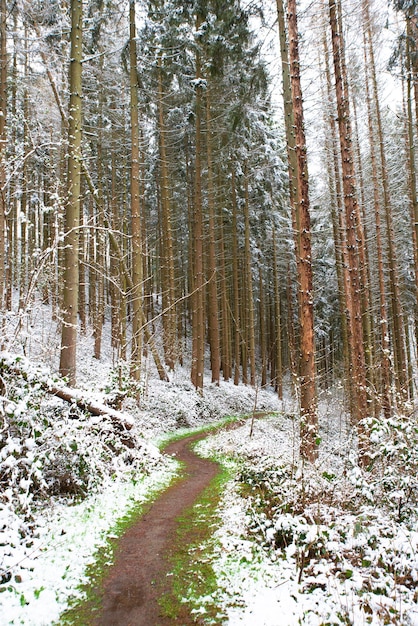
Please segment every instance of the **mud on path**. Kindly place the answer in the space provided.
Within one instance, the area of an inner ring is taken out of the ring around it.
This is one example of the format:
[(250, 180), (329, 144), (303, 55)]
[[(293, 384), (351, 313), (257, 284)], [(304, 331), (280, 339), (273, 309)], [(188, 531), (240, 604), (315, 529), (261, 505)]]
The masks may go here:
[[(167, 557), (175, 539), (178, 518), (184, 511), (192, 506), (202, 492), (219, 472), (219, 464), (197, 456), (190, 448), (191, 444), (205, 437), (206, 433), (191, 436), (167, 445), (164, 453), (173, 455), (185, 464), (183, 476), (158, 497), (148, 510), (124, 535), (120, 540), (116, 551), (114, 564), (104, 582), (101, 611), (92, 623), (96, 626), (164, 626), (179, 622), (161, 615), (158, 600), (164, 592), (164, 579), (168, 589), (169, 579), (165, 576), (171, 568)], [(182, 617), (181, 626), (186, 626), (187, 622)], [(190, 624), (196, 623), (190, 617)]]

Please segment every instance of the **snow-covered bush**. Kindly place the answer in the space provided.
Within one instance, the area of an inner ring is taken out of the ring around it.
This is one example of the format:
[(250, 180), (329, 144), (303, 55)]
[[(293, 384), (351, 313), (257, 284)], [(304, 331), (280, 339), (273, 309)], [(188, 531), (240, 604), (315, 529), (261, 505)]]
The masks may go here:
[[(416, 429), (412, 421), (400, 418), (391, 422), (371, 423), (370, 465), (367, 471), (356, 464), (351, 445), (347, 442), (344, 457), (340, 448), (332, 455), (331, 438), (326, 443), (329, 456), (321, 455), (316, 465), (299, 462), (297, 455), (288, 457), (287, 450), (291, 429), (287, 419), (278, 416), (258, 423), (253, 439), (239, 439), (237, 432), (215, 435), (205, 447), (218, 455), (231, 454), (237, 458), (238, 470), (235, 486), (235, 497), (246, 517), (244, 543), (252, 536), (256, 545), (262, 545), (274, 578), (273, 586), (281, 600), (294, 599), (294, 620), (287, 623), (338, 624), (415, 624), (418, 582), (418, 519), (414, 488), (416, 477)], [(239, 538), (235, 538), (238, 548), (234, 549), (234, 558), (239, 559)], [(404, 499), (399, 516), (399, 496)]]
[(403, 521), (407, 522), (411, 515), (414, 517), (418, 506), (418, 424), (416, 414), (406, 417), (402, 415), (393, 417), (389, 419), (370, 419), (366, 421), (366, 428), (368, 432), (370, 441), (370, 467), (365, 471), (361, 471), (354, 462), (350, 474), (350, 478), (357, 491), (363, 494), (371, 504), (384, 505), (398, 521)]
[(161, 461), (157, 450), (138, 437), (135, 428), (127, 430), (125, 425), (108, 416), (94, 416), (80, 409), (75, 405), (48, 394), (33, 374), (28, 376), (24, 366), (21, 374), (3, 369), (1, 376), (3, 393), (0, 397), (0, 482), (1, 490), (0, 503), (13, 503), (17, 511), (30, 513), (32, 503), (41, 502), (52, 496), (61, 496), (72, 499), (82, 497), (99, 487), (106, 478), (119, 475), (130, 479), (139, 472), (147, 473)]

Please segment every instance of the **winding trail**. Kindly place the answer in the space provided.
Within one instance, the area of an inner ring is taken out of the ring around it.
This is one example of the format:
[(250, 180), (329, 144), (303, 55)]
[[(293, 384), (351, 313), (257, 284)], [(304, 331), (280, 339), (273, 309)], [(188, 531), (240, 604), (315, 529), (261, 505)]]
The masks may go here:
[[(158, 599), (164, 591), (164, 580), (170, 568), (167, 556), (175, 538), (178, 517), (193, 504), (219, 471), (219, 464), (197, 456), (190, 448), (191, 444), (207, 436), (207, 433), (200, 433), (172, 443), (165, 448), (165, 453), (173, 455), (185, 464), (183, 476), (158, 497), (148, 510), (125, 534), (119, 541), (114, 564), (104, 582), (102, 606), (101, 612), (92, 623), (96, 626), (160, 626), (173, 625), (177, 620), (161, 616)], [(180, 626), (187, 626), (183, 618)], [(190, 624), (196, 623), (191, 619)]]

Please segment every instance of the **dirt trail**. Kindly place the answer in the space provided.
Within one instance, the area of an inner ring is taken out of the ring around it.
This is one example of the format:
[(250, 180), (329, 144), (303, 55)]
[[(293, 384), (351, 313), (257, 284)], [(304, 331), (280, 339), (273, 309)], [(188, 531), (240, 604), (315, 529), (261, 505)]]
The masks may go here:
[[(206, 432), (170, 444), (164, 451), (168, 454), (175, 454), (176, 458), (185, 464), (185, 478), (168, 488), (151, 506), (145, 515), (132, 526), (120, 540), (116, 554), (115, 561), (104, 584), (102, 607), (100, 614), (93, 622), (96, 626), (164, 626), (175, 623), (173, 619), (161, 617), (158, 602), (162, 589), (161, 582), (170, 568), (166, 558), (173, 541), (178, 517), (195, 502), (199, 495), (209, 484), (219, 471), (219, 466), (214, 462), (199, 457), (189, 448), (192, 443), (205, 437)], [(186, 626), (183, 619), (181, 626)]]

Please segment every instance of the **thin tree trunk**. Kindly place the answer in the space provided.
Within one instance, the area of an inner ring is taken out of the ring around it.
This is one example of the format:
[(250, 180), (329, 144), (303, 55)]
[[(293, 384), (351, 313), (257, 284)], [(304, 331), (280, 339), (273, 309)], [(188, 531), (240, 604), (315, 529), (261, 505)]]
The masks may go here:
[[(99, 95), (98, 112), (97, 163), (97, 189), (99, 196), (98, 208), (96, 218), (97, 228), (94, 237), (96, 241), (97, 255), (95, 271), (96, 275), (97, 295), (97, 299), (94, 305), (93, 316), (94, 358), (100, 359), (101, 352), (105, 305), (105, 277), (106, 273), (105, 252), (104, 221), (104, 216), (103, 211), (104, 205), (103, 182), (103, 121), (103, 110), (104, 104), (102, 91)], [(103, 71), (103, 55), (99, 59), (101, 74)]]
[[(19, 216), (20, 230), (20, 257), (19, 262), (20, 268), (19, 273), (20, 277), (19, 290), (19, 309), (23, 309), (26, 298), (28, 283), (28, 278), (30, 269), (29, 264), (28, 232), (29, 228), (28, 185), (28, 165), (29, 143), (28, 131), (29, 117), (29, 97), (27, 85), (25, 85), (23, 92), (23, 115), (24, 119), (23, 126), (23, 149), (24, 153), (23, 157), (22, 172), (20, 206)], [(24, 53), (24, 70), (25, 82), (28, 82), (29, 69), (28, 64), (28, 28), (25, 24), (24, 35), (25, 46)]]
[(232, 255), (233, 301), (234, 333), (234, 384), (238, 386), (240, 377), (241, 355), (241, 332), (240, 309), (240, 297), (238, 267), (238, 244), (237, 215), (236, 180), (234, 166), (232, 164), (231, 173), (232, 210)]
[(247, 311), (247, 322), (246, 326), (247, 332), (246, 334), (247, 338), (247, 351), (250, 369), (250, 384), (255, 387), (256, 381), (255, 352), (255, 321), (254, 302), (252, 272), (251, 255), (249, 208), (248, 168), (246, 164), (244, 176), (244, 231), (245, 243), (244, 256), (245, 268), (244, 272), (245, 276)]
[(70, 78), (69, 126), (68, 139), (68, 196), (65, 215), (63, 297), (61, 346), (60, 365), (59, 369), (62, 376), (67, 377), (70, 385), (74, 386), (76, 382), (76, 357), (77, 335), (78, 297), (78, 285), (79, 279), (78, 268), (81, 165), (82, 102), (82, 0), (71, 0), (71, 25)]
[(222, 339), (221, 343), (222, 365), (222, 369), (224, 380), (228, 381), (232, 375), (231, 360), (231, 332), (230, 315), (228, 293), (228, 283), (226, 274), (225, 241), (223, 218), (222, 213), (219, 213), (218, 219), (220, 238), (220, 292), (221, 296), (220, 300), (221, 306), (221, 333)]
[[(195, 177), (194, 200), (194, 225), (193, 230), (194, 252), (193, 286), (194, 292), (193, 298), (192, 321), (193, 334), (192, 341), (192, 366), (191, 379), (196, 389), (203, 391), (205, 325), (204, 312), (204, 293), (203, 250), (203, 217), (201, 177), (202, 173), (201, 159), (202, 147), (201, 127), (202, 113), (202, 87), (199, 81), (201, 77), (201, 65), (200, 52), (196, 49), (196, 76), (197, 84), (195, 92), (195, 105), (196, 109), (195, 118)], [(196, 32), (200, 27), (202, 19), (197, 14), (196, 21)]]
[(261, 386), (262, 388), (266, 387), (267, 381), (267, 335), (266, 312), (265, 292), (262, 268), (261, 263), (261, 259), (260, 257), (258, 270), (259, 290), (259, 334), (261, 361)]
[(274, 287), (274, 340), (273, 344), (275, 348), (275, 375), (274, 380), (277, 393), (280, 400), (283, 400), (283, 384), (282, 361), (281, 327), (281, 308), (280, 299), (279, 276), (277, 255), (276, 234), (275, 228), (273, 225), (273, 265)]
[(296, 0), (288, 0), (289, 56), (291, 75), (291, 85), (296, 147), (297, 167), (296, 222), (298, 227), (297, 238), (297, 246), (299, 302), (300, 338), (300, 377), (301, 399), (301, 438), (300, 451), (303, 458), (313, 462), (317, 455), (317, 407), (315, 377), (315, 356), (314, 333), (312, 261), (309, 204), (309, 189), (306, 156), (306, 142), (305, 138), (299, 60), (299, 38), (297, 18)]
[(0, 290), (0, 301), (1, 331), (3, 323), (3, 314), (6, 309), (6, 242), (7, 238), (6, 223), (6, 215), (7, 211), (5, 182), (6, 184), (6, 174), (5, 151), (7, 138), (6, 131), (7, 103), (7, 7), (6, 0), (1, 0), (0, 7), (0, 110)]
[(212, 379), (212, 383), (219, 384), (220, 378), (220, 366), (221, 362), (219, 320), (218, 289), (218, 271), (216, 257), (215, 208), (215, 199), (212, 148), (211, 107), (209, 90), (206, 91), (206, 142), (207, 148), (208, 214), (209, 218), (208, 247), (208, 324)]
[(345, 65), (342, 53), (342, 34), (338, 26), (336, 0), (329, 0), (329, 8), (332, 42), (340, 145), (341, 153), (346, 230), (346, 251), (349, 274), (349, 286), (347, 308), (349, 310), (351, 347), (350, 352), (354, 399), (351, 405), (354, 412), (352, 421), (358, 426), (360, 460), (366, 462), (367, 443), (363, 427), (359, 424), (368, 414), (366, 386), (366, 371), (363, 338), (361, 301), (359, 256), (357, 236), (357, 220), (358, 216), (354, 166), (352, 148), (352, 136), (348, 100), (344, 84)]
[(135, 14), (135, 0), (130, 0), (129, 7), (130, 37), (129, 41), (130, 63), (130, 110), (131, 132), (131, 179), (130, 183), (131, 197), (131, 223), (132, 245), (132, 280), (133, 288), (131, 292), (132, 318), (131, 375), (133, 379), (140, 380), (141, 374), (142, 344), (142, 284), (143, 280), (142, 265), (141, 203), (140, 194), (140, 165), (139, 142), (139, 122), (138, 99), (137, 70), (136, 35)]
[[(368, 70), (370, 61), (367, 57), (366, 34), (364, 32), (364, 46), (366, 77), (366, 96), (368, 113), (370, 156), (371, 157), (374, 207), (376, 235), (377, 261), (378, 280), (379, 286), (381, 342), (381, 367), (382, 385), (381, 404), (385, 417), (389, 418), (391, 413), (390, 396), (390, 349), (388, 317), (385, 282), (384, 277), (383, 244), (381, 228), (381, 213), (378, 177), (375, 148), (375, 140), (373, 124), (373, 114), (369, 86)], [(369, 52), (370, 53), (371, 40), (369, 40)]]
[[(407, 149), (406, 156), (409, 178), (408, 192), (410, 200), (411, 227), (413, 244), (414, 262), (415, 294), (414, 325), (415, 341), (418, 357), (418, 203), (416, 162), (414, 134), (414, 127), (411, 96), (411, 70), (407, 55), (407, 62), (408, 66), (406, 92), (403, 98), (404, 117), (406, 126), (406, 143)], [(407, 47), (407, 53), (409, 53), (409, 44)]]
[(164, 97), (162, 79), (162, 61), (160, 55), (158, 61), (158, 111), (161, 183), (162, 236), (163, 249), (161, 255), (163, 265), (162, 276), (163, 310), (167, 312), (163, 314), (165, 357), (168, 367), (173, 371), (177, 358), (177, 324), (175, 302), (175, 280), (171, 205), (169, 194), (169, 185), (168, 166), (165, 136), (166, 132), (164, 120), (163, 101)]

